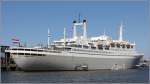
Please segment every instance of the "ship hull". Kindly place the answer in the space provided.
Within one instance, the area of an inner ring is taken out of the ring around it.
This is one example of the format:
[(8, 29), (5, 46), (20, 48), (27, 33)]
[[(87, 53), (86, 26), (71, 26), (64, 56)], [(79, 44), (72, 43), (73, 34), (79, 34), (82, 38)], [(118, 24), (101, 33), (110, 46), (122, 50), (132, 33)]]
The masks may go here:
[(140, 59), (144, 56), (114, 56), (108, 55), (110, 56), (99, 55), (95, 55), (81, 54), (83, 55), (76, 54), (65, 53), (61, 54), (49, 54), (45, 56), (31, 56), (19, 55), (13, 56), (14, 60), (19, 68), (21, 68), (21, 70), (89, 70), (106, 69), (123, 69), (134, 68), (138, 63), (139, 65)]

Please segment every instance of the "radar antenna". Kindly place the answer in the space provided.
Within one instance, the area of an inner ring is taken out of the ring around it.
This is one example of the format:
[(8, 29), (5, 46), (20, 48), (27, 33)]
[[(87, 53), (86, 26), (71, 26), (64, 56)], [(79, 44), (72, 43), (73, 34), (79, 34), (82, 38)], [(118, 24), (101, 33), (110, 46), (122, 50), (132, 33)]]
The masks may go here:
[(79, 12), (78, 17), (78, 21), (80, 24), (80, 18), (81, 16)]

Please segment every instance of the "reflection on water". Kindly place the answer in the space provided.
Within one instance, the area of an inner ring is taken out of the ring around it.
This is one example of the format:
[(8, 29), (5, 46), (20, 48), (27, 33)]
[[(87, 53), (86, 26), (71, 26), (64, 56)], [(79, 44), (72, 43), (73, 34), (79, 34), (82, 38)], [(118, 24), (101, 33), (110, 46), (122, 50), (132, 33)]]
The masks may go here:
[(2, 82), (9, 83), (9, 82), (14, 83), (78, 83), (94, 83), (92, 82), (99, 83), (97, 82), (104, 83), (120, 83), (118, 82), (125, 83), (144, 83), (148, 82), (149, 78), (149, 70), (148, 68), (146, 69), (137, 69), (121, 70), (117, 71), (105, 70), (87, 71), (56, 71), (38, 72), (31, 72), (15, 71), (5, 72), (1, 72), (1, 76)]

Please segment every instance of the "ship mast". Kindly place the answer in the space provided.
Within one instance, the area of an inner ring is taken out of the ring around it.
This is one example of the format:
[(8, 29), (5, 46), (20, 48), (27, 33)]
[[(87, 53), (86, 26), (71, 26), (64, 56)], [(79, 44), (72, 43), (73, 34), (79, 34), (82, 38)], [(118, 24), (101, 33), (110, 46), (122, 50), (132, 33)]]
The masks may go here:
[(47, 39), (48, 49), (50, 46), (50, 30), (48, 28), (48, 41)]
[(64, 48), (66, 45), (66, 28), (64, 28)]
[(119, 41), (123, 41), (123, 24), (121, 22), (119, 33)]

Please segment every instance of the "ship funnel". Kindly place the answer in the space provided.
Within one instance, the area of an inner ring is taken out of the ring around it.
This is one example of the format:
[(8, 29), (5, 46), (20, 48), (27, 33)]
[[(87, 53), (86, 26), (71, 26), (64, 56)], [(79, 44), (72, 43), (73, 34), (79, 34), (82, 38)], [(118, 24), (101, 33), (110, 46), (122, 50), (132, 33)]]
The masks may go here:
[(76, 39), (78, 38), (77, 32), (77, 28), (82, 28), (83, 30), (83, 38), (86, 39), (87, 37), (87, 33), (86, 26), (87, 28), (86, 20), (83, 20), (83, 22), (78, 22), (74, 20), (73, 23), (73, 38)]
[(83, 20), (83, 35), (84, 39), (87, 39), (87, 30), (86, 25), (87, 27), (86, 22), (86, 20)]
[(76, 29), (76, 25), (75, 24), (77, 23), (75, 19), (73, 22), (73, 38), (76, 38), (77, 36)]

